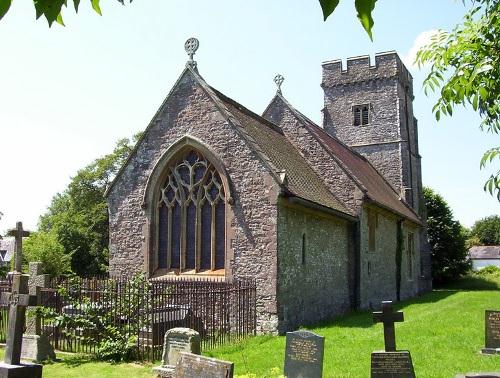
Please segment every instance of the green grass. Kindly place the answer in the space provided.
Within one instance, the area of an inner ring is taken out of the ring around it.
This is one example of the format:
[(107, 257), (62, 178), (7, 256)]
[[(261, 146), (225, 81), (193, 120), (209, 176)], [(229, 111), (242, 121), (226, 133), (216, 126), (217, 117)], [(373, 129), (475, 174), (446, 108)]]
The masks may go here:
[[(478, 353), (484, 345), (484, 309), (500, 309), (500, 277), (483, 277), (474, 275), (465, 278), (451, 285), (418, 298), (396, 304), (396, 309), (404, 311), (405, 322), (396, 324), (396, 337), (398, 349), (408, 349), (411, 353), (417, 377), (454, 377), (457, 373), (475, 371), (500, 371), (500, 356), (483, 356)], [(324, 377), (368, 377), (370, 369), (370, 352), (384, 349), (382, 324), (373, 325), (371, 312), (358, 312), (309, 329), (325, 337)], [(255, 337), (236, 345), (219, 348), (206, 354), (222, 359), (234, 361), (237, 375), (253, 374), (257, 377), (277, 377), (276, 371), (282, 371), (284, 361), (285, 337)]]
[[(484, 309), (500, 309), (500, 275), (472, 275), (418, 298), (396, 304), (396, 309), (404, 311), (405, 322), (396, 324), (397, 349), (409, 349), (411, 353), (417, 377), (451, 377), (460, 372), (481, 371), (500, 371), (500, 356), (483, 356), (478, 353), (484, 345)], [(370, 369), (370, 352), (383, 349), (383, 332), (381, 324), (373, 325), (370, 312), (358, 312), (311, 328), (312, 331), (325, 336), (324, 377), (368, 377)], [(235, 362), (235, 375), (251, 377), (278, 377), (282, 372), (284, 361), (285, 337), (260, 336), (248, 339), (238, 344), (222, 347), (203, 354)], [(125, 363), (115, 364), (93, 361), (89, 357), (59, 353), (60, 362), (51, 363), (44, 365), (44, 377), (62, 378), (83, 377), (87, 378), (102, 377), (118, 378), (147, 377), (152, 378), (151, 367), (157, 364), (147, 364)], [(0, 358), (3, 358), (4, 351), (0, 349)]]

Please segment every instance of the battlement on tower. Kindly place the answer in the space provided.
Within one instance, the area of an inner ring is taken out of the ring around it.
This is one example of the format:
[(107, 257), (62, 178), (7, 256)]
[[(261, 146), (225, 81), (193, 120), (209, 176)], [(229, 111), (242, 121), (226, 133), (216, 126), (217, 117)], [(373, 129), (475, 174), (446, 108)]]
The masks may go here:
[(349, 85), (368, 81), (395, 78), (399, 78), (403, 85), (412, 87), (412, 77), (398, 55), (395, 51), (391, 51), (376, 54), (374, 65), (372, 63), (369, 55), (348, 58), (345, 69), (340, 59), (328, 61), (322, 63), (323, 70), (322, 87), (330, 87), (344, 85)]

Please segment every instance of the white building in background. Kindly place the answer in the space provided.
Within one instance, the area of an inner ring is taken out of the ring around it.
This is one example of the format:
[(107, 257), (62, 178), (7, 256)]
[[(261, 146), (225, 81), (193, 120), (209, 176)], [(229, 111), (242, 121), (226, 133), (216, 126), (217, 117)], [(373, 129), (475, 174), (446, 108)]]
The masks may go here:
[(472, 261), (473, 266), (473, 270), (479, 270), (487, 266), (493, 265), (494, 266), (500, 267), (500, 244), (495, 246), (474, 246), (469, 249), (469, 256)]

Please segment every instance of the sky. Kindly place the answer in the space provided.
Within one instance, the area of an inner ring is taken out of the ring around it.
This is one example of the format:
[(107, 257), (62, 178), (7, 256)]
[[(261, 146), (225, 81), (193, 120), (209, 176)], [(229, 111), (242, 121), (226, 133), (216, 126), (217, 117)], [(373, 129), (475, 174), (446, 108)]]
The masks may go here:
[(71, 6), (64, 10), (65, 27), (54, 24), (50, 29), (45, 19), (36, 20), (32, 1), (14, 1), (10, 11), (0, 22), (0, 211), (4, 214), (0, 222), (0, 234), (15, 226), (15, 221), (23, 221), (25, 228), (35, 230), (40, 215), (46, 212), (52, 197), (65, 189), (76, 172), (100, 156), (110, 152), (117, 140), (144, 130), (182, 71), (187, 60), (183, 43), (190, 37), (198, 38), (201, 46), (195, 56), (200, 73), (208, 83), (255, 112), (261, 114), (275, 93), (274, 77), (278, 72), (284, 76), (283, 94), (295, 107), (319, 124), (323, 99), (321, 86), (321, 62), (369, 54), (394, 50), (403, 58), (414, 78), (414, 112), (419, 121), (419, 140), (422, 159), (423, 184), (434, 189), (446, 199), (458, 220), (468, 228), (478, 219), (500, 212), (499, 202), (483, 191), (483, 184), (494, 168), (479, 170), (480, 157), (486, 149), (499, 145), (499, 137), (479, 131), (480, 118), (470, 109), (457, 109), (453, 116), (436, 121), (431, 111), (436, 96), (426, 97), (421, 87), (426, 73), (411, 64), (418, 46), (427, 41), (433, 30), (442, 29), (449, 30), (460, 21), (466, 9), (460, 0), (423, 1), (378, 0), (375, 11), (372, 43), (355, 16), (354, 1), (344, 0), (332, 16), (324, 23), (318, 1), (290, 0), (206, 0), (135, 1), (124, 6), (113, 0), (102, 1), (102, 17), (91, 10), (90, 1), (83, 0), (77, 16)]

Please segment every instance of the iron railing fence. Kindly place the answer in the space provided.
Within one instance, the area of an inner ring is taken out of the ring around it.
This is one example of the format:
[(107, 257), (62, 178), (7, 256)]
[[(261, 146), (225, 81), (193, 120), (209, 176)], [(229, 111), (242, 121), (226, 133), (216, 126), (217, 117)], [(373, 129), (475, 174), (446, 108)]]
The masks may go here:
[[(49, 339), (54, 348), (62, 351), (75, 352), (96, 353), (98, 346), (111, 327), (135, 343), (136, 358), (143, 360), (157, 360), (161, 358), (164, 334), (169, 329), (175, 327), (187, 327), (197, 330), (201, 336), (202, 349), (210, 349), (256, 333), (256, 284), (254, 280), (239, 280), (227, 281), (197, 278), (175, 278), (160, 280), (149, 280), (125, 278), (75, 278), (54, 280), (52, 288), (42, 289), (42, 306), (51, 311), (53, 316), (42, 319), (41, 330)], [(0, 321), (0, 338), (2, 335), (3, 325)]]

